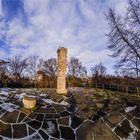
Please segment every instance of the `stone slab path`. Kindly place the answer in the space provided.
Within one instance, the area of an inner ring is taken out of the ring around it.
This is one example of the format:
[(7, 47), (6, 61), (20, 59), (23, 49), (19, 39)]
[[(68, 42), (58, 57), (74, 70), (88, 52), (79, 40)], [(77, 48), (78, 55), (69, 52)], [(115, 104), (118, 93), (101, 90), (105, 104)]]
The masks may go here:
[[(23, 140), (94, 140), (92, 139), (99, 140), (117, 140), (121, 139), (125, 140), (131, 140), (140, 139), (140, 108), (134, 105), (124, 107), (120, 107), (115, 110), (110, 111), (108, 108), (100, 109), (95, 113), (94, 113), (88, 118), (84, 120), (80, 116), (78, 112), (79, 111), (75, 100), (73, 94), (69, 93), (67, 96), (63, 96), (63, 100), (59, 101), (53, 101), (47, 93), (39, 92), (35, 93), (30, 91), (21, 91), (9, 89), (2, 89), (0, 96), (0, 140), (18, 140), (16, 139)], [(23, 107), (22, 102), (23, 95), (34, 96), (37, 98), (37, 106), (32, 110), (28, 110)]]

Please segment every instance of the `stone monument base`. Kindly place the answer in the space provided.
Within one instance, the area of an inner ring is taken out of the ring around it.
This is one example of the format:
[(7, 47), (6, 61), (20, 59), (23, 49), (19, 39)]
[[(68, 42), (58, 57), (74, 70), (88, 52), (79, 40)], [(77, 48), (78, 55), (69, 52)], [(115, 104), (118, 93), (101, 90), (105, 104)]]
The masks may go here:
[(22, 101), (25, 108), (27, 109), (31, 109), (35, 107), (36, 105), (36, 98), (34, 97), (24, 96)]
[(57, 88), (56, 92), (59, 94), (67, 94), (67, 90), (66, 89), (64, 90), (58, 90)]

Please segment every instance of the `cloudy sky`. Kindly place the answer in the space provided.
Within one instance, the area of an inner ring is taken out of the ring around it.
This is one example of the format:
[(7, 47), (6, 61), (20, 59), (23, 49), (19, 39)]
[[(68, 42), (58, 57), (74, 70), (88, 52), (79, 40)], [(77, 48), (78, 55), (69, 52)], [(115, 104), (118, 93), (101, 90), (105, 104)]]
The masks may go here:
[(113, 71), (114, 60), (108, 56), (111, 52), (107, 49), (107, 38), (104, 34), (109, 32), (107, 23), (105, 19), (105, 13), (108, 7), (113, 7), (118, 13), (123, 14), (127, 5), (127, 0), (0, 0), (0, 58), (3, 59), (17, 55), (21, 55), (28, 56), (26, 55), (36, 54), (45, 59), (56, 57), (56, 51), (59, 46), (63, 46), (68, 48), (68, 57), (74, 56), (79, 58), (85, 66), (89, 68), (102, 61), (108, 69), (108, 73), (112, 73)]

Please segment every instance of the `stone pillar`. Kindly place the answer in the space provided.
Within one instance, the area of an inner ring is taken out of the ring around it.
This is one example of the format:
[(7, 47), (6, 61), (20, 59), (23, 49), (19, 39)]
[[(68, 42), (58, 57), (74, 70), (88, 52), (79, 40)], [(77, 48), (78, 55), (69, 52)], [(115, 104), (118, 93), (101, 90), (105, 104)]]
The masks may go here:
[(67, 48), (61, 47), (59, 48), (58, 48), (57, 52), (58, 60), (58, 64), (57, 79), (57, 93), (60, 94), (66, 94), (67, 93), (66, 84), (66, 75), (67, 61)]

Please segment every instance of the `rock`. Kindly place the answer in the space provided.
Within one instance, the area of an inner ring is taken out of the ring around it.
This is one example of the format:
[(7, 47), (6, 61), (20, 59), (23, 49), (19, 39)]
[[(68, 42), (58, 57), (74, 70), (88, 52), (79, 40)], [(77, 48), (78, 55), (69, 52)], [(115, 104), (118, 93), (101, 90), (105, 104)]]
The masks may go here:
[(18, 111), (15, 111), (11, 112), (6, 112), (1, 118), (2, 121), (6, 123), (16, 123), (19, 112)]
[(120, 111), (119, 112), (123, 115), (121, 116), (125, 116), (128, 120), (130, 120), (134, 117), (132, 112), (130, 112), (126, 113), (124, 110), (124, 109)]
[(124, 106), (123, 104), (115, 103), (111, 103), (113, 104), (108, 104), (108, 107), (105, 109), (108, 109), (108, 113), (112, 113), (117, 111), (121, 111), (119, 110), (125, 107)]
[(139, 129), (140, 129), (140, 119), (134, 118), (132, 121), (133, 124)]
[(27, 123), (29, 126), (37, 130), (38, 129), (41, 127), (41, 123), (38, 121), (34, 120), (32, 121)]
[(94, 124), (90, 121), (84, 121), (82, 124), (76, 131), (77, 140), (94, 140)]
[(119, 113), (114, 113), (109, 115), (105, 117), (104, 116), (104, 121), (112, 128), (114, 128), (123, 118), (121, 114)]
[(96, 105), (98, 108), (103, 108), (106, 102), (106, 99), (105, 101), (103, 96), (98, 96), (94, 98), (93, 101)]
[(140, 118), (140, 107), (137, 107), (136, 109), (132, 111), (132, 113), (135, 117)]
[(1, 122), (0, 123), (0, 135), (10, 138), (12, 138), (12, 129), (10, 124), (5, 124)]
[(36, 131), (29, 126), (28, 127), (28, 131), (29, 135), (31, 135), (36, 132)]
[[(24, 124), (15, 124), (17, 125), (13, 125), (13, 138), (19, 138), (26, 137), (27, 136), (27, 132), (26, 125)], [(22, 130), (22, 131), (21, 132), (21, 130)]]
[(48, 139), (49, 137), (44, 131), (40, 130), (39, 131), (40, 136), (41, 135), (43, 139)]
[(96, 123), (95, 124), (90, 121), (84, 121), (81, 126), (77, 129), (76, 134), (78, 140), (119, 140), (119, 139), (106, 125), (102, 120), (98, 120), (100, 121), (96, 121), (98, 122)]
[(42, 122), (44, 118), (44, 114), (38, 114), (36, 118), (36, 120), (40, 121), (41, 122)]
[(56, 120), (45, 120), (43, 124), (42, 128), (46, 134), (52, 135), (51, 136), (56, 138), (60, 138), (60, 133), (58, 128), (58, 124), (57, 124)]
[(73, 130), (71, 130), (73, 129), (69, 127), (59, 126), (60, 131), (61, 133), (61, 137), (67, 140), (75, 140), (75, 135)]
[(96, 114), (94, 114), (91, 118), (91, 120), (95, 122), (96, 121), (99, 119), (101, 119), (99, 118), (101, 117)]
[(74, 129), (78, 127), (82, 122), (82, 119), (75, 115), (71, 117), (71, 127)]
[(97, 121), (97, 123), (95, 124), (94, 133), (94, 139), (92, 140), (119, 140), (119, 138), (109, 129), (111, 128), (107, 128), (109, 127), (101, 120)]
[(140, 131), (138, 131), (136, 136), (136, 140), (140, 140)]
[(69, 117), (65, 117), (63, 118), (57, 119), (58, 124), (68, 126), (69, 124)]
[(133, 130), (130, 125), (130, 122), (129, 121), (125, 119), (125, 120), (122, 121), (120, 125), (119, 125), (115, 128), (114, 132), (122, 138), (128, 138), (130, 132), (133, 132)]
[(61, 118), (62, 117), (65, 117), (70, 115), (70, 113), (66, 111), (64, 111), (60, 113)]
[(105, 103), (103, 102), (97, 102), (96, 105), (98, 108), (103, 108)]
[(87, 112), (89, 111), (89, 106), (84, 106), (83, 108), (82, 106), (82, 111), (86, 113)]

